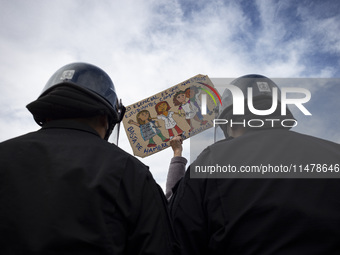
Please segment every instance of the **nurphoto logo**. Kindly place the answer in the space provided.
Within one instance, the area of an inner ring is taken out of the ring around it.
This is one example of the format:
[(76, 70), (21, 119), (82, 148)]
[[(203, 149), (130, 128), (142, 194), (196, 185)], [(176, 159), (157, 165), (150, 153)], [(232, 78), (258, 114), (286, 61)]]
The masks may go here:
[[(287, 114), (287, 105), (294, 105), (305, 115), (312, 115), (306, 108), (303, 104), (307, 103), (311, 98), (311, 94), (309, 90), (304, 88), (288, 87), (283, 87), (281, 90), (281, 96), (280, 100), (281, 104), (281, 115), (284, 116)], [(272, 103), (271, 107), (268, 109), (262, 110), (254, 108), (253, 95), (253, 88), (248, 86), (247, 91), (247, 95), (246, 100), (249, 111), (255, 115), (260, 116), (265, 116), (269, 115), (273, 113), (277, 110), (278, 104), (278, 96), (279, 98), (278, 88), (274, 87), (271, 89), (266, 82), (257, 82), (257, 85), (260, 92), (271, 93)], [(297, 121), (294, 119), (286, 119), (282, 120), (274, 119), (252, 119), (248, 121), (244, 120), (240, 122), (236, 122), (232, 120), (220, 119), (214, 119), (213, 123), (214, 127), (218, 125), (230, 123), (230, 125), (241, 125), (246, 126), (247, 123), (249, 127), (260, 127), (264, 125), (264, 121), (271, 122), (273, 128), (275, 122), (280, 121), (283, 127), (293, 127), (297, 125)], [(239, 115), (240, 116), (245, 114), (245, 96), (240, 88), (234, 85), (229, 84), (224, 87), (228, 89), (231, 94), (233, 101), (233, 115), (235, 116)], [(206, 95), (202, 94), (202, 110), (206, 109)], [(298, 98), (289, 98), (288, 95), (293, 94), (298, 95)], [(217, 91), (215, 95), (218, 95)]]

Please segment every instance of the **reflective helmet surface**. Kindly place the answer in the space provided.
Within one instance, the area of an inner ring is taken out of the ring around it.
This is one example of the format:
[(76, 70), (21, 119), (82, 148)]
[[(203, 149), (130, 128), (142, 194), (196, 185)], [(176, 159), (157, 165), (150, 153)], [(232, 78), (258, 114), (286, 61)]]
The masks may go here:
[[(256, 74), (251, 74), (242, 76), (232, 81), (230, 84), (235, 86), (239, 88), (242, 92), (246, 101), (247, 97), (247, 92), (248, 88), (252, 88), (253, 93), (252, 95), (253, 101), (266, 98), (272, 98), (273, 88), (277, 88), (278, 94), (278, 100), (280, 99), (281, 93), (279, 87), (270, 79), (264, 76)], [(222, 98), (222, 106), (219, 110), (219, 118), (223, 118), (228, 112), (232, 110), (233, 98), (232, 94), (229, 89), (225, 89)]]
[(52, 90), (57, 87), (62, 86), (71, 86), (78, 89), (86, 92), (90, 95), (94, 97), (110, 109), (112, 120), (116, 123), (121, 121), (122, 117), (120, 111), (121, 106), (119, 104), (117, 96), (114, 85), (110, 77), (101, 69), (93, 65), (86, 63), (72, 63), (62, 67), (53, 74), (46, 84), (39, 98), (47, 94)]

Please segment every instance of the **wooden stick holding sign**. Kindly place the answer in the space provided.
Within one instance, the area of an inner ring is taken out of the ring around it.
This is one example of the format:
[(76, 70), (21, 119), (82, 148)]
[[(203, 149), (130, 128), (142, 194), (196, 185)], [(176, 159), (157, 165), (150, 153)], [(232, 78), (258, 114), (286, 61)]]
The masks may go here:
[(141, 157), (146, 157), (169, 147), (169, 141), (176, 135), (182, 134), (183, 140), (212, 127), (217, 105), (215, 98), (221, 99), (214, 89), (214, 87), (208, 76), (198, 74), (193, 77), (157, 94), (126, 107), (126, 112), (123, 121), (124, 127), (134, 154)]

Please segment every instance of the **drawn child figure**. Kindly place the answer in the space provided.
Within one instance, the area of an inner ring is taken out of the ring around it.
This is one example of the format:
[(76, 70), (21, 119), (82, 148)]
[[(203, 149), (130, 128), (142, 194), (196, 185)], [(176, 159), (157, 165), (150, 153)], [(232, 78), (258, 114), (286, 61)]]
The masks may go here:
[(194, 128), (192, 125), (191, 119), (193, 119), (193, 118), (197, 121), (202, 123), (202, 122), (196, 115), (199, 110), (194, 104), (190, 102), (190, 99), (187, 100), (187, 98), (185, 93), (186, 92), (181, 90), (175, 94), (173, 98), (173, 102), (175, 106), (179, 106), (179, 108), (178, 109), (180, 114), (183, 109), (185, 115), (186, 120), (191, 127), (189, 131), (190, 133)]
[[(201, 120), (203, 120), (204, 117), (203, 116), (201, 113), (201, 109), (200, 104), (201, 106), (201, 102), (199, 98), (199, 97), (201, 94), (201, 90), (200, 90), (195, 86), (191, 86), (191, 87), (186, 89), (185, 91), (187, 98), (190, 98), (190, 102), (192, 102), (199, 110), (197, 113), (198, 118)], [(211, 115), (213, 112), (209, 110), (208, 105), (206, 108), (208, 114)], [(202, 124), (203, 125), (207, 123)]]
[(174, 138), (174, 134), (172, 130), (173, 128), (177, 131), (178, 135), (184, 134), (185, 132), (179, 128), (176, 122), (173, 118), (173, 114), (179, 114), (172, 111), (169, 111), (171, 107), (170, 106), (166, 101), (162, 101), (157, 104), (156, 103), (155, 109), (158, 115), (157, 118), (163, 120), (165, 124), (165, 128), (168, 130), (170, 139)]
[(170, 140), (163, 136), (162, 132), (157, 128), (159, 127), (158, 122), (153, 121), (148, 110), (141, 110), (136, 116), (137, 123), (136, 121), (130, 120), (128, 122), (129, 124), (133, 124), (139, 127), (142, 136), (145, 141), (149, 140), (148, 147), (156, 147), (156, 145), (153, 139), (154, 136), (157, 135), (161, 138), (163, 142), (166, 142)]

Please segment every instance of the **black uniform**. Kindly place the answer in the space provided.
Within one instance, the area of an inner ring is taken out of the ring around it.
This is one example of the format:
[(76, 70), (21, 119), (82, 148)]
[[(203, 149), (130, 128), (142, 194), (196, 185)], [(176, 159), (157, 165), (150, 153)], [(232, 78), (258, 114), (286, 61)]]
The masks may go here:
[[(340, 179), (311, 178), (241, 179), (196, 179), (190, 178), (189, 169), (180, 183), (171, 203), (171, 212), (175, 231), (178, 236), (185, 254), (205, 255), (222, 254), (282, 254), (286, 255), (317, 254), (340, 254)], [(209, 147), (203, 151), (194, 164), (199, 165), (213, 165), (217, 163), (227, 166), (229, 164), (234, 166), (267, 164), (278, 165), (317, 163), (324, 163), (338, 172), (340, 178), (339, 166), (340, 160), (340, 145), (327, 141), (285, 130), (263, 130), (261, 131), (250, 131), (243, 135), (230, 141), (221, 141)]]
[(164, 196), (146, 166), (124, 151), (100, 138), (98, 134), (88, 126), (73, 121), (55, 121), (47, 124), (39, 131), (6, 141), (0, 144), (1, 165), (0, 176), (0, 254), (44, 254), (82, 254), (173, 254), (174, 241), (168, 218)]

